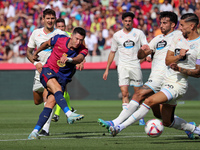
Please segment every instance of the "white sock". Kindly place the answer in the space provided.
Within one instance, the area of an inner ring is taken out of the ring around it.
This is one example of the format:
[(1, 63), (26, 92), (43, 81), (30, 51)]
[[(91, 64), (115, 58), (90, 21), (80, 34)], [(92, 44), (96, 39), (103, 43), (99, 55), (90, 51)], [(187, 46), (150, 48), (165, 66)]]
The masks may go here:
[(139, 119), (144, 118), (145, 115), (149, 112), (150, 108), (149, 106), (143, 103), (138, 110), (133, 113), (128, 119), (118, 126), (120, 127), (120, 130), (122, 130), (132, 124), (138, 121)]
[(193, 133), (200, 135), (200, 128), (198, 127), (196, 127)]
[(65, 113), (68, 118), (72, 113), (72, 111), (68, 110), (70, 111), (68, 111)]
[(113, 120), (114, 125), (117, 126), (125, 120), (132, 114), (133, 114), (134, 111), (135, 113), (135, 109), (136, 111), (139, 105), (139, 103), (133, 100), (131, 100), (125, 109), (123, 109), (117, 118)]
[(184, 120), (183, 119), (176, 116), (174, 116), (174, 120), (171, 126), (170, 127), (180, 130), (189, 131), (193, 132), (195, 129), (195, 125), (190, 124), (188, 123)]
[(38, 131), (39, 130), (35, 129), (31, 132), (35, 132), (38, 133)]
[[(43, 130), (45, 130), (48, 134), (49, 132), (49, 131), (51, 120), (54, 112), (53, 108), (49, 118), (45, 124), (44, 125), (42, 129)], [(44, 105), (44, 107), (46, 103), (45, 101)]]
[(128, 103), (123, 103), (122, 105), (122, 109), (125, 109), (127, 107)]

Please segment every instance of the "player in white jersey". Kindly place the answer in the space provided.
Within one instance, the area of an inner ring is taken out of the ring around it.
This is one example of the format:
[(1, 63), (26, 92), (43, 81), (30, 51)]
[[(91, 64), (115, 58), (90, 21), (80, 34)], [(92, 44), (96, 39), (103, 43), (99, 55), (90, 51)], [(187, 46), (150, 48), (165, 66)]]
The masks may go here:
[[(46, 62), (51, 53), (52, 49), (51, 47), (50, 47), (44, 51), (43, 51), (38, 54), (39, 56), (39, 60), (41, 60), (37, 62), (33, 60), (33, 50), (34, 52), (35, 48), (39, 48), (43, 43), (47, 41), (52, 37), (58, 34), (63, 34), (67, 36), (69, 35), (65, 32), (55, 28), (54, 27), (56, 19), (55, 11), (51, 9), (47, 9), (43, 11), (43, 16), (42, 18), (44, 23), (44, 27), (39, 29), (34, 30), (29, 39), (27, 53), (27, 57), (31, 63), (33, 63), (36, 67), (35, 75), (34, 79), (33, 88), (33, 93), (34, 103), (37, 105), (41, 104), (43, 101), (46, 102), (47, 91), (45, 90), (43, 86), (40, 82), (40, 80), (39, 76), (42, 69), (42, 67)], [(50, 118), (44, 126), (42, 132), (41, 130), (41, 135), (49, 135), (49, 129), (51, 118), (50, 116)]]
[[(142, 46), (142, 47), (138, 52), (138, 59), (142, 59), (149, 55), (149, 54), (153, 54), (153, 58), (151, 70), (151, 73), (147, 82), (138, 90), (133, 94), (132, 99), (127, 107), (127, 109), (124, 109), (117, 118), (111, 121), (102, 121), (108, 130), (111, 124), (118, 125), (128, 118), (133, 112), (137, 110), (137, 109), (144, 99), (153, 94), (159, 91), (160, 91), (162, 83), (167, 67), (165, 64), (165, 58), (168, 50), (174, 38), (180, 35), (182, 35), (182, 31), (174, 31), (178, 21), (178, 19), (177, 15), (173, 12), (163, 12), (161, 13), (160, 14), (160, 21), (161, 25), (160, 26), (162, 34), (157, 36), (151, 40), (151, 42), (147, 45)], [(156, 112), (159, 108), (155, 107), (154, 109)]]
[[(116, 51), (118, 51), (119, 52), (118, 65), (117, 69), (118, 73), (118, 80), (120, 88), (122, 95), (122, 109), (126, 108), (126, 107), (129, 102), (129, 97), (128, 86), (134, 86), (134, 92), (135, 92), (143, 85), (141, 68), (140, 65), (140, 61), (137, 57), (138, 50), (139, 50), (142, 45), (148, 44), (146, 38), (145, 34), (141, 30), (134, 28), (133, 27), (133, 22), (134, 14), (131, 12), (127, 12), (122, 14), (122, 17), (123, 29), (117, 32), (113, 35), (113, 38), (111, 47), (111, 51), (108, 58), (107, 65), (106, 69), (103, 75), (103, 80), (107, 80), (109, 69), (112, 62), (115, 56)], [(143, 119), (142, 121), (142, 125), (146, 125)], [(101, 125), (101, 121), (99, 120), (99, 121)]]
[[(161, 91), (145, 99), (144, 103), (140, 107), (139, 109), (132, 114), (130, 116), (127, 120), (117, 126), (110, 126), (111, 135), (115, 136), (121, 131), (130, 125), (134, 123), (147, 114), (151, 108), (157, 105), (161, 105), (160, 113), (159, 112), (163, 121), (164, 126), (186, 131), (191, 134), (190, 135), (192, 139), (194, 133), (200, 135), (200, 128), (196, 127), (195, 128), (195, 124), (188, 123), (181, 118), (174, 116), (176, 105), (176, 100), (185, 94), (187, 87), (187, 78), (188, 76), (180, 72), (174, 71), (169, 66), (166, 71), (166, 75), (161, 88)], [(188, 68), (195, 69), (196, 61), (199, 57), (200, 43), (196, 41), (199, 40), (199, 36), (197, 32), (197, 26), (199, 22), (198, 17), (194, 14), (186, 14), (181, 17), (180, 24), (180, 28), (183, 33), (184, 37), (188, 39), (188, 43), (183, 37), (179, 36), (175, 37), (167, 53), (166, 58), (166, 65), (168, 66), (173, 63), (177, 63), (178, 66), (188, 69)], [(187, 29), (184, 27), (187, 26)]]

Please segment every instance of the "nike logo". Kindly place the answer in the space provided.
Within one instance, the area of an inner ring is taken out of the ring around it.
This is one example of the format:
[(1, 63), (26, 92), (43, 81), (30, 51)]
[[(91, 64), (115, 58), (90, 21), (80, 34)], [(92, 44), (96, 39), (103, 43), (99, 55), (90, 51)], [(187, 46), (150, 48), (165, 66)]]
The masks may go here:
[(44, 118), (48, 118), (48, 117), (44, 115)]
[(63, 97), (61, 100), (60, 98), (60, 101), (65, 100)]
[(62, 49), (62, 48), (58, 46), (58, 49)]
[(52, 75), (51, 71), (50, 73), (47, 73), (47, 75)]

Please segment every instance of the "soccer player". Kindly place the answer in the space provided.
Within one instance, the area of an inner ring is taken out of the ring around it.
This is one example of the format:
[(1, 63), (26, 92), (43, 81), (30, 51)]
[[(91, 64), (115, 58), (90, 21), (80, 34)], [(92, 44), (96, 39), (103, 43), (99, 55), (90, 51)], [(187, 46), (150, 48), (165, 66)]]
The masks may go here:
[[(39, 76), (42, 69), (42, 67), (46, 62), (48, 57), (50, 56), (52, 49), (53, 48), (49, 47), (45, 50), (39, 53), (40, 61), (37, 61), (39, 62), (33, 60), (33, 50), (34, 52), (35, 48), (39, 48), (41, 45), (52, 37), (58, 34), (62, 34), (67, 36), (69, 35), (65, 32), (58, 29), (55, 29), (54, 27), (56, 19), (56, 15), (54, 10), (50, 9), (45, 9), (43, 12), (43, 14), (42, 19), (44, 23), (44, 26), (45, 27), (34, 30), (29, 39), (27, 51), (27, 57), (31, 63), (33, 63), (36, 67), (35, 75), (34, 79), (33, 88), (33, 93), (34, 103), (37, 105), (41, 104), (43, 101), (46, 102), (47, 91), (45, 90), (43, 86), (40, 82), (40, 80)], [(43, 128), (43, 129), (40, 134), (43, 135), (49, 135), (49, 130), (51, 119), (49, 119)]]
[(37, 60), (38, 56), (37, 54), (48, 47), (53, 47), (52, 52), (46, 63), (43, 67), (42, 71), (40, 75), (40, 80), (43, 85), (48, 91), (48, 99), (43, 110), (40, 115), (37, 123), (34, 129), (29, 136), (28, 139), (38, 139), (39, 135), (38, 133), (41, 129), (50, 116), (52, 110), (56, 103), (60, 106), (68, 118), (68, 123), (70, 124), (74, 123), (74, 121), (82, 119), (85, 115), (80, 115), (75, 113), (70, 110), (63, 96), (63, 92), (66, 88), (66, 84), (70, 82), (72, 77), (75, 73), (76, 65), (77, 64), (82, 62), (88, 53), (88, 49), (82, 44), (85, 37), (86, 33), (84, 29), (80, 27), (76, 27), (73, 31), (71, 38), (63, 35), (57, 35), (53, 37), (49, 40), (41, 45), (34, 53), (34, 60)]
[[(56, 24), (56, 28), (61, 30), (67, 32), (67, 34), (71, 36), (71, 33), (64, 30), (66, 29), (65, 20), (61, 18), (58, 18), (56, 21), (55, 26)], [(56, 122), (58, 121), (60, 116), (61, 108), (58, 104), (56, 104), (56, 108), (54, 116), (52, 117), (52, 121)], [(68, 105), (69, 108), (72, 112), (75, 111), (73, 107), (70, 106), (70, 98), (69, 93), (65, 91), (64, 94), (64, 96)], [(81, 71), (84, 67), (84, 63), (85, 59), (82, 63), (76, 65), (77, 69), (79, 69)]]
[[(157, 36), (151, 40), (151, 42), (147, 45), (142, 46), (140, 50), (138, 52), (138, 59), (142, 59), (151, 54), (153, 55), (152, 67), (151, 68), (151, 73), (147, 82), (138, 90), (133, 94), (132, 99), (127, 107), (127, 109), (124, 109), (117, 118), (111, 121), (105, 121), (101, 119), (99, 119), (100, 123), (108, 129), (111, 125), (115, 124), (119, 124), (129, 117), (130, 114), (137, 110), (137, 109), (144, 99), (151, 95), (160, 91), (162, 83), (167, 67), (165, 63), (165, 58), (169, 47), (173, 41), (173, 39), (177, 36), (182, 35), (181, 31), (174, 31), (178, 21), (178, 17), (177, 16), (174, 12), (170, 12), (166, 11), (167, 12), (161, 12), (160, 15), (160, 23), (161, 23), (160, 27), (162, 34)], [(131, 112), (128, 111), (131, 110)]]
[[(160, 110), (156, 114), (161, 116), (164, 126), (186, 131), (189, 136), (193, 137), (193, 133), (200, 135), (200, 128), (196, 127), (194, 123), (187, 123), (184, 119), (174, 116), (175, 109), (177, 104), (176, 100), (183, 96), (187, 90), (187, 75), (182, 73), (178, 71), (175, 71), (169, 67), (166, 71), (164, 80), (160, 91), (157, 93), (145, 99), (139, 109), (132, 114), (130, 112), (129, 118), (125, 121), (118, 125), (110, 126), (111, 135), (115, 136), (124, 129), (146, 115), (149, 112), (150, 108), (160, 105)], [(200, 61), (199, 60), (200, 56), (200, 37), (197, 32), (197, 27), (199, 20), (197, 16), (193, 13), (189, 13), (182, 16), (180, 22), (180, 28), (184, 37), (178, 36), (174, 38), (172, 43), (167, 53), (165, 61), (167, 66), (173, 63), (177, 63), (179, 67), (187, 69), (196, 69), (196, 60)]]
[[(122, 108), (125, 109), (129, 102), (129, 97), (128, 86), (134, 86), (134, 90), (135, 92), (143, 85), (141, 68), (140, 65), (140, 61), (137, 57), (138, 50), (140, 49), (141, 45), (143, 45), (148, 44), (146, 38), (145, 34), (141, 30), (134, 28), (133, 27), (133, 22), (134, 14), (131, 12), (126, 12), (121, 15), (123, 16), (122, 17), (123, 29), (117, 32), (113, 35), (113, 38), (111, 47), (111, 51), (108, 58), (107, 65), (106, 69), (103, 75), (103, 80), (107, 80), (108, 75), (110, 66), (115, 56), (116, 51), (118, 50), (119, 52), (119, 59), (117, 71), (118, 71), (118, 80), (120, 88), (122, 95)], [(143, 119), (142, 122), (141, 120), (143, 126), (145, 123)]]

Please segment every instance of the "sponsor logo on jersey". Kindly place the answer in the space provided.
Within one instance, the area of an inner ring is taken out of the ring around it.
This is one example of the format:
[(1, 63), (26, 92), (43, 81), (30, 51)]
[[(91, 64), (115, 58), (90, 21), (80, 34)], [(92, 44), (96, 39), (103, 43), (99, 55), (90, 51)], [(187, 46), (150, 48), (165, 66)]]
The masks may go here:
[(133, 48), (135, 44), (134, 41), (130, 40), (128, 40), (124, 42), (123, 46), (128, 49)]
[(167, 44), (168, 43), (164, 40), (163, 40), (159, 42), (158, 42), (156, 46), (156, 49), (159, 50), (163, 49)]

